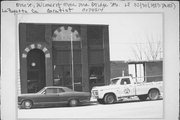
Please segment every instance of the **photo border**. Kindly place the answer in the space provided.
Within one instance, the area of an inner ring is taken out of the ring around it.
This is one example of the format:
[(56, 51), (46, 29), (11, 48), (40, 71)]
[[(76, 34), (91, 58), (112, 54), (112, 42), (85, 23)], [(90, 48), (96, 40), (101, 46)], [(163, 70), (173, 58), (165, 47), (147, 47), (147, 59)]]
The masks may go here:
[[(164, 85), (163, 87), (164, 91), (168, 90), (164, 88), (168, 87), (167, 86), (167, 82), (168, 83), (165, 79), (166, 79), (166, 75), (165, 72), (166, 72), (168, 68), (165, 67), (167, 67), (166, 62), (167, 64), (167, 57), (166, 57), (167, 55), (165, 51), (167, 51), (169, 50), (166, 50), (167, 46), (167, 38), (166, 40), (167, 36), (166, 38), (165, 36), (166, 31), (164, 30), (169, 28), (165, 28), (165, 24), (166, 18), (165, 19), (166, 12), (160, 12), (158, 13), (162, 14), (163, 19), (162, 23), (163, 29), (162, 33), (163, 45), (163, 77)], [(167, 116), (165, 115), (166, 113), (167, 105), (164, 104), (167, 102), (168, 97), (166, 92), (163, 92), (166, 94), (164, 94), (163, 105), (163, 119), (166, 119)], [(5, 69), (2, 69), (6, 66), (3, 65), (5, 62), (2, 58), (2, 67), (1, 65), (2, 73), (2, 81), (4, 82), (3, 80), (4, 76), (5, 77), (4, 75), (7, 71), (4, 72), (3, 70)], [(19, 30), (16, 30), (16, 41), (15, 43), (19, 42)], [(137, 13), (131, 12), (133, 13), (127, 12), (128, 13), (124, 12), (120, 12), (120, 14), (145, 14), (141, 12), (139, 13)], [(15, 89), (17, 90), (17, 77), (18, 79), (17, 70), (16, 72), (16, 76), (15, 81), (16, 79), (15, 85), (16, 83)], [(18, 18), (16, 14), (16, 26), (14, 27), (19, 28), (18, 25)], [(118, 13), (119, 15), (119, 12), (106, 12), (106, 14), (113, 14)], [(70, 14), (88, 14), (86, 13), (83, 13), (79, 12), (81, 13), (75, 12), (77, 13), (69, 13)], [(102, 13), (88, 13), (89, 14), (104, 14), (104, 12)], [(5, 50), (3, 48), (2, 50), (2, 55)], [(178, 60), (178, 67), (179, 65), (179, 60), (176, 59), (176, 63)], [(4, 44), (4, 40), (1, 45), (2, 47)], [(17, 43), (16, 45), (16, 51), (18, 48)], [(4, 94), (5, 93), (1, 91), (3, 97)], [(119, 118), (122, 119), (130, 119), (128, 118)], [(30, 118), (26, 118), (27, 120), (32, 119)], [(15, 58), (17, 60), (17, 56), (18, 58), (17, 54)], [(17, 69), (17, 64), (14, 66), (16, 66), (16, 71)], [(1, 31), (1, 35), (3, 33), (5, 33)], [(16, 109), (16, 113), (18, 117), (17, 111)], [(2, 41), (4, 38), (1, 37)], [(88, 118), (91, 119), (96, 119), (94, 118)], [(1, 108), (3, 109), (3, 104)], [(17, 96), (17, 92), (16, 93), (16, 98)], [(72, 119), (76, 119), (74, 118), (69, 118)], [(67, 14), (67, 13), (63, 13), (63, 14)], [(1, 30), (3, 30), (2, 28), (1, 26)], [(42, 118), (38, 118), (36, 119), (40, 119)], [(113, 118), (111, 119), (115, 119), (117, 118)], [(157, 118), (153, 118), (151, 119), (155, 119)], [(40, 14), (44, 14), (43, 13), (40, 13)], [(145, 12), (146, 14), (148, 13), (146, 12)], [(177, 72), (177, 71), (178, 70), (174, 71)], [(32, 118), (33, 120), (35, 119), (33, 118)], [(135, 118), (135, 119), (139, 119), (137, 118)], [(148, 14), (150, 13), (149, 11)], [(154, 13), (156, 12), (151, 12)], [(45, 14), (46, 14), (48, 13), (44, 13)], [(179, 58), (179, 53), (178, 56)], [(143, 119), (145, 118), (140, 118)], [(176, 35), (175, 37), (177, 37)], [(176, 56), (175, 58), (177, 58)], [(15, 62), (17, 63), (17, 61)], [(3, 86), (4, 84), (3, 82)], [(22, 119), (24, 119), (23, 117)], [(48, 117), (47, 119), (49, 119)], [(62, 117), (61, 119), (63, 119)], [(67, 119), (69, 119), (68, 117)], [(83, 117), (82, 119), (84, 119)], [(104, 119), (103, 117), (102, 119)], [(147, 119), (149, 119), (148, 117)], [(2, 18), (1, 19), (2, 21)], [(177, 76), (176, 77), (177, 79)], [(178, 96), (179, 98), (179, 95)], [(134, 120), (134, 118), (133, 119)]]

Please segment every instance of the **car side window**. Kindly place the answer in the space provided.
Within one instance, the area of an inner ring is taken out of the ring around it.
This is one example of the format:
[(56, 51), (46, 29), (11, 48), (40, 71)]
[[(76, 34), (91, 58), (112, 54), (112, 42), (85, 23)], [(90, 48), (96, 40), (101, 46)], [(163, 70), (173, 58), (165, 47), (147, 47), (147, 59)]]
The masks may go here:
[(58, 93), (66, 92), (61, 88), (56, 89), (58, 90)]
[(58, 88), (48, 88), (45, 90), (45, 94), (53, 94), (58, 92), (57, 89)]
[(119, 84), (123, 85), (130, 84), (130, 79), (128, 78), (123, 78), (122, 80), (121, 78), (121, 83)]
[(112, 79), (111, 81), (111, 85), (115, 85), (119, 79), (119, 78), (115, 79)]

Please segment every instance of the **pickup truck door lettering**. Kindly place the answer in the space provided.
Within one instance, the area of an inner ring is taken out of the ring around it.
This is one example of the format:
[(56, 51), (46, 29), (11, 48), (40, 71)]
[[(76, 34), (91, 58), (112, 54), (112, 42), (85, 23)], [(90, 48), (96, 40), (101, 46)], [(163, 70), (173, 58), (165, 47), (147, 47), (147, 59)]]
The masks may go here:
[(129, 94), (130, 93), (130, 89), (129, 88), (125, 88), (124, 91), (125, 94)]

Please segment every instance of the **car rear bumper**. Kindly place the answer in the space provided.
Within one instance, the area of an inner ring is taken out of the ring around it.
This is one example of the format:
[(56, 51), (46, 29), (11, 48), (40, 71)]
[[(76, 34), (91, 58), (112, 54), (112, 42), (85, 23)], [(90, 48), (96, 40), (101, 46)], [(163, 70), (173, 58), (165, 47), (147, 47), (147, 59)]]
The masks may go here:
[(82, 100), (78, 101), (81, 102), (85, 103), (86, 102), (90, 102), (90, 98), (89, 100)]
[(90, 98), (92, 97), (88, 97), (84, 99), (79, 99), (79, 102), (90, 102)]

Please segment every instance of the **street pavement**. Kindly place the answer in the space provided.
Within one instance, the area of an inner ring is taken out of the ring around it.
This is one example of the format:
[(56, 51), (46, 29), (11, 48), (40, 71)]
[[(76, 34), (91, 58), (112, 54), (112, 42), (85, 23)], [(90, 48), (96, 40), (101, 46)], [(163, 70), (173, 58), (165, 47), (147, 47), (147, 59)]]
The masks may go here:
[(80, 106), (74, 107), (60, 106), (52, 107), (48, 107), (44, 108), (40, 107), (31, 109), (18, 109), (18, 118), (162, 118), (163, 116), (163, 100), (149, 101), (130, 100), (126, 100), (118, 103), (105, 105), (103, 104), (99, 104), (95, 102), (88, 103)]

